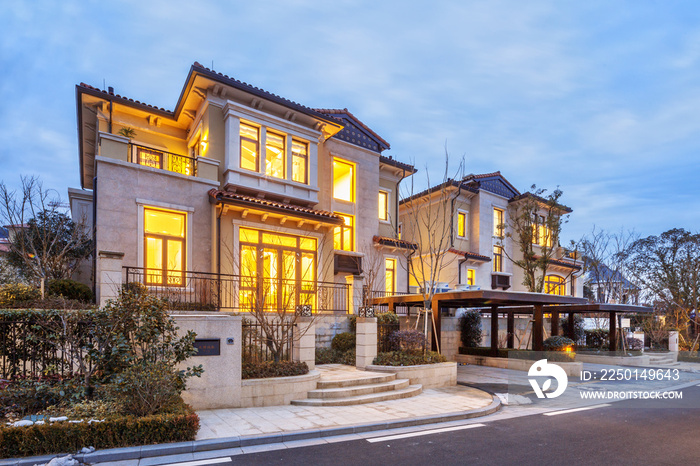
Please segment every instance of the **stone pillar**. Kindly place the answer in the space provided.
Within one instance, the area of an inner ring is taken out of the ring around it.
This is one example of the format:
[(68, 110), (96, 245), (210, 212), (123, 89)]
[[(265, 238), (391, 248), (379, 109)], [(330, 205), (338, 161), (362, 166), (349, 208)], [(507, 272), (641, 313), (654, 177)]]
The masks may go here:
[(642, 352), (644, 351), (645, 337), (645, 336), (644, 332), (633, 332), (632, 335), (633, 338), (639, 339), (642, 343)]
[(672, 352), (678, 353), (679, 351), (679, 332), (677, 331), (670, 331), (669, 334), (669, 351)]
[(348, 292), (349, 310), (351, 314), (357, 314), (359, 309), (363, 304), (362, 300), (363, 286), (363, 280), (361, 277), (353, 275), (349, 275), (345, 277), (346, 281), (349, 286)]
[(315, 353), (316, 327), (314, 317), (299, 317), (293, 332), (293, 360), (299, 362), (305, 362), (311, 371), (315, 368)]
[(242, 317), (227, 314), (211, 315), (182, 314), (184, 315), (173, 315), (179, 328), (178, 333), (181, 337), (189, 330), (196, 332), (196, 341), (207, 340), (203, 342), (210, 351), (202, 355), (194, 356), (180, 364), (181, 369), (201, 364), (205, 370), (201, 377), (193, 377), (187, 380), (187, 390), (182, 393), (183, 400), (197, 410), (208, 409), (233, 408), (241, 406), (241, 395)]
[(357, 317), (356, 324), (356, 368), (363, 369), (367, 366), (372, 364), (377, 354), (377, 318)]
[(118, 298), (120, 289), (122, 284), (122, 265), (124, 254), (123, 252), (103, 251), (98, 251), (97, 270), (98, 270), (96, 287), (97, 295), (97, 301), (100, 307), (104, 306), (108, 300), (115, 300)]

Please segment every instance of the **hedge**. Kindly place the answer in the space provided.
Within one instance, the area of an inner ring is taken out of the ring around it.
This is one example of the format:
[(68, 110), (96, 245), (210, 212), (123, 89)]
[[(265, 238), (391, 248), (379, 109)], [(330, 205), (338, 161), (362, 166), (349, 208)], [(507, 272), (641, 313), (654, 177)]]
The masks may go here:
[(372, 363), (376, 365), (391, 366), (406, 366), (430, 364), (448, 362), (445, 356), (433, 351), (428, 351), (425, 353), (419, 352), (392, 351), (379, 353)]
[(191, 408), (187, 407), (185, 413), (155, 415), (137, 418), (129, 416), (105, 420), (104, 422), (80, 423), (59, 422), (25, 427), (0, 427), (0, 458), (4, 458), (73, 452), (77, 451), (84, 447), (91, 446), (102, 449), (194, 440), (199, 427), (199, 418)]
[(250, 379), (293, 376), (303, 375), (309, 373), (309, 368), (305, 362), (281, 361), (276, 363), (272, 361), (266, 361), (264, 362), (246, 362), (242, 364), (242, 379)]

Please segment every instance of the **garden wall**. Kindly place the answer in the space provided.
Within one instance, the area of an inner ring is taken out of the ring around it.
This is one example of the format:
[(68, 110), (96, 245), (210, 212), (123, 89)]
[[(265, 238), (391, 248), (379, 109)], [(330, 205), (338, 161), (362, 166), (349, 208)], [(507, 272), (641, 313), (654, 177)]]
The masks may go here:
[[(535, 361), (531, 360), (508, 358), (467, 355), (460, 354), (456, 356), (456, 361), (459, 363), (515, 370), (528, 371)], [(567, 376), (580, 377), (583, 364), (580, 362), (572, 362), (568, 363), (560, 362), (553, 362), (565, 370)]]
[(243, 380), (241, 389), (240, 407), (254, 407), (288, 405), (294, 400), (303, 399), (307, 398), (308, 392), (317, 388), (317, 383), (320, 379), (320, 371), (314, 370), (307, 374), (299, 376), (287, 377), (279, 377), (259, 379), (251, 379)]
[(421, 384), (423, 389), (455, 386), (457, 382), (457, 363), (453, 362), (447, 362), (443, 363), (410, 366), (390, 366), (368, 365), (365, 370), (376, 372), (393, 373), (397, 374), (397, 379), (410, 379), (410, 385)]

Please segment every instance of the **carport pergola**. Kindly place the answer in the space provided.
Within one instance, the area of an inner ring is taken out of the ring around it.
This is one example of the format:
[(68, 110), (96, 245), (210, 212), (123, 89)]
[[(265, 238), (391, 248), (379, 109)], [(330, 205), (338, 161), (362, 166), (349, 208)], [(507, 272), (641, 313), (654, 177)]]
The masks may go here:
[[(441, 345), (441, 315), (443, 309), (468, 308), (478, 308), (483, 313), (491, 313), (491, 336), (498, 335), (498, 314), (507, 314), (508, 348), (514, 348), (514, 319), (516, 314), (532, 314), (534, 323), (532, 332), (533, 350), (543, 351), (544, 313), (552, 314), (552, 334), (558, 333), (560, 314), (567, 313), (572, 324), (576, 313), (595, 313), (608, 312), (610, 317), (610, 333), (611, 341), (615, 341), (616, 332), (615, 317), (618, 312), (651, 312), (651, 309), (640, 306), (604, 304), (591, 304), (584, 298), (536, 293), (493, 290), (468, 290), (437, 293), (433, 296), (430, 305), (433, 325), (436, 331), (437, 345)], [(390, 312), (395, 312), (396, 306), (407, 306), (410, 314), (412, 307), (425, 308), (425, 303), (423, 294), (410, 294), (381, 297), (372, 299), (371, 305), (388, 305)], [(496, 353), (499, 339), (491, 337), (491, 347)], [(433, 349), (437, 348), (434, 338)]]

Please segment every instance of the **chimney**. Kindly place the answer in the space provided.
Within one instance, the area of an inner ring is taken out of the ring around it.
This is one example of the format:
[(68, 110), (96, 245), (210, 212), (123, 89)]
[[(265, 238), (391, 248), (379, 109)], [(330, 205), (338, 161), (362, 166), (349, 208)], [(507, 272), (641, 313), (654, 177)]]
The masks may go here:
[(111, 86), (109, 86), (108, 89), (108, 93), (110, 94), (114, 94), (114, 88)]

